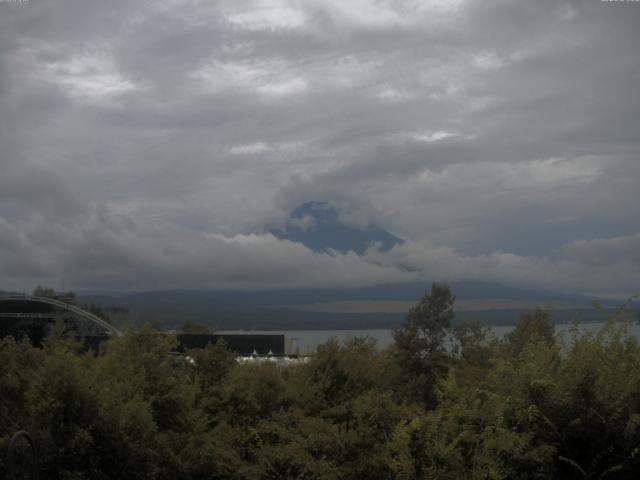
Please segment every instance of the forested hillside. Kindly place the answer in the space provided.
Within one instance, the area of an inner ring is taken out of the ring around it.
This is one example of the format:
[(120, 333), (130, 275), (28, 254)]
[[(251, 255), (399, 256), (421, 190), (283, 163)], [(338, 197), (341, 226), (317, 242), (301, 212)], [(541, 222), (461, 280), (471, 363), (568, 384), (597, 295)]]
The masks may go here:
[[(253, 291), (227, 290), (183, 290), (153, 291), (107, 295), (78, 293), (79, 303), (96, 305), (105, 310), (119, 309), (127, 314), (112, 316), (111, 320), (121, 324), (132, 323), (139, 326), (148, 321), (162, 321), (167, 328), (176, 328), (186, 318), (205, 324), (214, 329), (302, 330), (396, 328), (402, 323), (405, 311), (386, 310), (385, 301), (416, 302), (424, 293), (425, 281), (355, 288), (275, 289)], [(474, 319), (490, 325), (514, 325), (521, 314), (535, 307), (551, 308), (555, 323), (569, 323), (575, 315), (583, 322), (604, 322), (610, 313), (591, 308), (594, 299), (608, 310), (619, 304), (618, 300), (515, 287), (476, 281), (453, 282), (450, 287), (457, 295), (456, 321)], [(321, 308), (342, 302), (356, 302), (367, 307), (364, 311)], [(638, 303), (632, 307), (638, 311)]]
[[(257, 365), (238, 364), (222, 343), (188, 353), (195, 362), (169, 355), (175, 340), (158, 334), (148, 325), (105, 343), (99, 353), (80, 353), (79, 345), (54, 335), (43, 349), (32, 348), (27, 342), (6, 338), (0, 344), (0, 451), (5, 452), (11, 433), (24, 428), (32, 434), (38, 446), (42, 479), (475, 479), (586, 478), (637, 479), (640, 471), (640, 345), (629, 333), (620, 311), (597, 333), (585, 333), (576, 328), (565, 339), (557, 336), (546, 312), (539, 311), (522, 317), (516, 329), (500, 342), (487, 327), (469, 322), (451, 328), (453, 299), (447, 286), (436, 285), (408, 314), (391, 347), (379, 352), (370, 338), (356, 338), (343, 345), (329, 340), (307, 363), (280, 369), (267, 362)], [(6, 465), (0, 462), (0, 477), (4, 478)]]

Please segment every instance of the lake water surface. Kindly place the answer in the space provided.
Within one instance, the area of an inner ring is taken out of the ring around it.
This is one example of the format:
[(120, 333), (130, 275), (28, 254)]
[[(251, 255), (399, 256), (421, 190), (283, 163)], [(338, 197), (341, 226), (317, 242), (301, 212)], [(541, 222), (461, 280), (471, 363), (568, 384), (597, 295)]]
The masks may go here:
[[(279, 330), (275, 331), (255, 330), (225, 330), (215, 332), (221, 334), (283, 334), (288, 338), (296, 338), (300, 354), (308, 354), (313, 353), (317, 346), (326, 342), (329, 338), (334, 337), (343, 342), (349, 338), (369, 336), (375, 339), (379, 348), (384, 348), (393, 342), (392, 329), (373, 329), (367, 330), (363, 329), (361, 330)], [(493, 327), (495, 333), (498, 338), (502, 337), (513, 329), (513, 326), (499, 326)], [(587, 323), (579, 325), (579, 328), (588, 331), (594, 331), (605, 325), (601, 323)], [(558, 324), (555, 331), (559, 333), (567, 332), (570, 327), (568, 324)], [(632, 324), (631, 331), (635, 336), (640, 338), (640, 324)]]

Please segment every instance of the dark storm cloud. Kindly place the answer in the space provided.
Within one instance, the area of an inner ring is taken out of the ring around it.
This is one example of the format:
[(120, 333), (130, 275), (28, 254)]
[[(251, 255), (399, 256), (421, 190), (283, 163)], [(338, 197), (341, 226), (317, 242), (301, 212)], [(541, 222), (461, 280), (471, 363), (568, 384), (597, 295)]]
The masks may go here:
[[(397, 2), (293, 0), (120, 2), (34, 1), (27, 3), (0, 3), (0, 236), (4, 284), (22, 286), (64, 276), (79, 286), (145, 288), (184, 286), (269, 287), (277, 276), (290, 285), (361, 284), (421, 278), (474, 278), (594, 291), (630, 291), (640, 283), (634, 250), (639, 230), (640, 127), (637, 118), (640, 107), (639, 4), (596, 1), (406, 0)], [(341, 220), (358, 225), (377, 224), (408, 240), (391, 254), (370, 253), (364, 256), (320, 255), (260, 233), (268, 226), (285, 224), (289, 211), (309, 199), (330, 201), (342, 208)], [(258, 269), (250, 251), (271, 259)], [(613, 279), (613, 265), (625, 272)]]

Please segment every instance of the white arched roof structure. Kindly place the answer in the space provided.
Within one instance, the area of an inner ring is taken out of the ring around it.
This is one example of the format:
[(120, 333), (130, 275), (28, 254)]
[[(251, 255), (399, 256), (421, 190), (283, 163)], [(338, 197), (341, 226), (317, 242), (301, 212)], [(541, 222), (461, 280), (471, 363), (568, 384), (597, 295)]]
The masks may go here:
[(44, 304), (56, 307), (74, 314), (78, 317), (96, 324), (103, 328), (109, 335), (116, 336), (122, 335), (122, 333), (116, 328), (101, 318), (91, 313), (72, 304), (53, 298), (41, 296), (23, 295), (0, 295), (0, 302), (9, 301), (26, 301)]

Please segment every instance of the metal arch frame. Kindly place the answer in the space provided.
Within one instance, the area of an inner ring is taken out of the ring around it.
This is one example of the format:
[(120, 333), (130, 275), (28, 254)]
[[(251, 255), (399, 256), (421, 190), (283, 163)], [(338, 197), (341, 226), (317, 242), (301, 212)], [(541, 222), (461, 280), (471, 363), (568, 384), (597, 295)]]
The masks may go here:
[(0, 301), (17, 300), (23, 300), (37, 302), (58, 307), (73, 313), (84, 319), (95, 323), (104, 328), (109, 335), (120, 336), (123, 334), (119, 330), (104, 320), (97, 316), (72, 304), (61, 301), (53, 298), (28, 295), (5, 295), (0, 297)]

